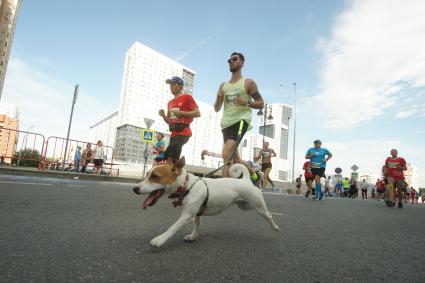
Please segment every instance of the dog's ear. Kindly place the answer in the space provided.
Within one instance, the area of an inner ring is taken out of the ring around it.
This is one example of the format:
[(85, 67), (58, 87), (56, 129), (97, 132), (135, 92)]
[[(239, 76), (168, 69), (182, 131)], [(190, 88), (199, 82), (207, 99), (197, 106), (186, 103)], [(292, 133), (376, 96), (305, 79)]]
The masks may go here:
[(182, 168), (185, 166), (185, 158), (184, 156), (180, 158), (174, 165), (177, 167), (181, 169)]
[(185, 165), (185, 160), (184, 156), (182, 157), (175, 163), (174, 164), (172, 170), (172, 171), (178, 175), (180, 175), (182, 171), (182, 169)]

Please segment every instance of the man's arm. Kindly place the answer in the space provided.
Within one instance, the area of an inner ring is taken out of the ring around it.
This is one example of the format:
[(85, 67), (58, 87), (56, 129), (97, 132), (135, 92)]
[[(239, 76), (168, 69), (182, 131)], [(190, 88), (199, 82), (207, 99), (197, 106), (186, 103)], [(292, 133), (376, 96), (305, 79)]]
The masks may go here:
[(313, 154), (309, 154), (310, 151), (307, 151), (305, 158), (305, 159), (309, 159), (315, 156), (314, 152)]
[(332, 156), (332, 155), (329, 151), (327, 154), (327, 158), (325, 158), (326, 163), (330, 158), (331, 160)]
[(271, 155), (272, 157), (276, 157), (277, 155), (273, 149), (271, 151)]
[(159, 109), (159, 114), (163, 119), (166, 124), (169, 124), (170, 122), (169, 116), (168, 114), (170, 113), (167, 113), (167, 115), (165, 115), (165, 112), (162, 108), (160, 111)]
[(217, 94), (216, 100), (214, 104), (214, 108), (215, 112), (219, 112), (224, 101), (224, 94), (223, 87), (224, 83), (223, 82), (220, 86), (218, 91)]
[(189, 111), (175, 111), (173, 112), (176, 117), (196, 118), (199, 117), (200, 117), (200, 112), (198, 107), (195, 107), (193, 110)]
[(246, 79), (245, 84), (245, 88), (248, 94), (252, 97), (254, 101), (246, 100), (240, 97), (238, 97), (234, 100), (235, 104), (241, 106), (246, 106), (255, 109), (262, 109), (264, 106), (264, 102), (262, 97), (258, 90), (258, 88), (255, 82), (256, 81), (254, 81), (250, 79)]

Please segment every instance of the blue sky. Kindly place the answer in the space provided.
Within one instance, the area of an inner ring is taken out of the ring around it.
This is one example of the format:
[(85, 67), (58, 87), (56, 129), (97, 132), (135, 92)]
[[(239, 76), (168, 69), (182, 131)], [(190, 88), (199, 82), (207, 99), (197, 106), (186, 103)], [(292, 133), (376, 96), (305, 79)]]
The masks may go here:
[[(393, 147), (398, 148), (400, 155), (418, 166), (420, 171), (420, 185), (425, 187), (425, 126), (425, 40), (423, 36), (425, 7), (423, 1), (315, 1), (139, 1), (120, 1), (119, 5), (100, 1), (23, 1), (15, 34), (2, 101), (17, 103), (21, 110), (21, 124), (23, 129), (34, 126), (33, 131), (65, 137), (74, 83), (80, 83), (80, 96), (76, 106), (71, 137), (86, 138), (89, 125), (118, 106), (125, 53), (134, 41), (139, 41), (192, 69), (197, 72), (194, 93), (195, 98), (212, 105), (219, 83), (230, 77), (226, 60), (232, 51), (241, 51), (246, 57), (244, 75), (256, 81), (263, 96), (269, 103), (294, 103), (293, 81), (297, 83), (297, 129), (296, 168), (301, 167), (305, 152), (317, 137), (335, 156), (329, 163), (329, 168), (342, 167), (345, 173), (352, 164), (357, 164), (361, 171), (376, 172)], [(280, 87), (279, 82), (284, 82), (286, 86)]]

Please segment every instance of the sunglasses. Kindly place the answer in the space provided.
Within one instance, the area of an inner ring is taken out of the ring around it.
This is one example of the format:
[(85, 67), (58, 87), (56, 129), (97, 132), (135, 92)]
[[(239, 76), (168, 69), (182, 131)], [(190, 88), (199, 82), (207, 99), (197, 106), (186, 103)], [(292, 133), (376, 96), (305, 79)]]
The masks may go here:
[(227, 62), (230, 63), (238, 61), (240, 59), (237, 57), (233, 57), (229, 59), (228, 58)]

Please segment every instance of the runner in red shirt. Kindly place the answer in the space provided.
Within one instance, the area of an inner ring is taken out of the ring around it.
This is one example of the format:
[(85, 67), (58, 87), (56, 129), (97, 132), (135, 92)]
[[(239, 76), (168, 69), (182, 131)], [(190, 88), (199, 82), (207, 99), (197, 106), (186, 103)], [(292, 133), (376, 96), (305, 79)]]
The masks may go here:
[(315, 193), (315, 192), (311, 186), (314, 179), (314, 177), (311, 170), (311, 166), (310, 161), (306, 161), (303, 166), (304, 174), (305, 179), (307, 187), (307, 191), (305, 195), (305, 197), (308, 197), (311, 191), (313, 196)]
[(397, 190), (398, 202), (398, 207), (401, 208), (403, 207), (402, 198), (402, 189), (406, 187), (406, 183), (404, 180), (404, 176), (403, 171), (407, 170), (406, 163), (405, 159), (401, 157), (398, 157), (398, 152), (396, 149), (392, 149), (390, 153), (391, 153), (391, 157), (388, 157), (385, 162), (386, 176), (388, 181), (387, 188), (387, 198), (386, 202), (387, 206), (393, 207), (395, 206), (394, 197), (394, 188), (398, 189)]
[(384, 198), (384, 196), (386, 189), (386, 185), (384, 180), (378, 179), (375, 185), (377, 189), (377, 198), (378, 202), (379, 200)]
[(180, 158), (183, 145), (187, 143), (192, 134), (190, 127), (190, 124), (194, 118), (200, 117), (199, 109), (195, 101), (191, 95), (182, 92), (184, 83), (180, 77), (176, 76), (166, 80), (166, 83), (170, 85), (170, 90), (174, 97), (173, 99), (168, 102), (168, 110), (166, 115), (163, 109), (159, 110), (159, 114), (169, 126), (169, 129), (171, 133), (171, 137), (170, 142), (165, 152), (165, 158), (166, 162), (172, 164)]

